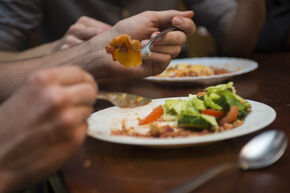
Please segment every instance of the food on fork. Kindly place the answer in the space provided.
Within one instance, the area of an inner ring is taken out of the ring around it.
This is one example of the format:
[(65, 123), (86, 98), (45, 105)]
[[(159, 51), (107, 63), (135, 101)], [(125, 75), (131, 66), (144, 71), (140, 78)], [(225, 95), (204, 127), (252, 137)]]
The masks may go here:
[(173, 78), (178, 77), (193, 77), (208, 76), (222, 74), (229, 73), (229, 71), (225, 69), (217, 68), (212, 67), (203, 65), (195, 65), (183, 63), (184, 64), (177, 64), (173, 66), (169, 67), (163, 72), (160, 74), (156, 76), (159, 77), (169, 77)]
[(130, 36), (126, 35), (125, 33), (114, 38), (106, 48), (107, 53), (112, 54), (113, 60), (116, 61), (120, 62), (122, 64), (127, 67), (134, 67), (138, 66), (142, 64), (141, 52), (141, 48), (140, 41), (138, 40), (131, 40)]
[[(201, 92), (196, 95), (190, 95), (185, 99), (169, 99), (165, 101), (165, 103), (154, 108), (151, 113), (139, 120), (139, 125), (134, 128), (133, 127), (127, 128), (125, 122), (123, 122), (122, 130), (111, 130), (111, 135), (119, 135), (139, 137), (169, 138), (180, 137), (198, 136), (212, 133), (216, 133), (232, 129), (241, 125), (246, 116), (251, 112), (251, 105), (245, 100), (237, 94), (232, 82), (227, 83), (229, 84), (222, 84), (206, 88), (204, 92)], [(146, 133), (139, 133), (138, 129), (146, 128), (148, 129)]]

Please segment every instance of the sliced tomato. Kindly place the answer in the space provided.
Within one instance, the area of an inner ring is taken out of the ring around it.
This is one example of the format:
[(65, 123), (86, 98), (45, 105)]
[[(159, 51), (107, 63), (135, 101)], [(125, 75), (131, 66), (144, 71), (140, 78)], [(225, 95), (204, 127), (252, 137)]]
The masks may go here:
[(239, 110), (237, 106), (231, 106), (229, 110), (229, 111), (225, 117), (221, 119), (219, 123), (221, 124), (219, 125), (224, 125), (226, 123), (230, 123), (234, 122), (237, 118)]
[(161, 105), (157, 107), (152, 110), (152, 112), (143, 119), (139, 121), (139, 125), (143, 125), (152, 123), (158, 120), (163, 114), (163, 109)]
[(220, 111), (212, 109), (205, 109), (200, 112), (203, 114), (205, 114), (213, 116), (217, 118), (219, 118), (225, 116), (226, 113), (224, 111)]

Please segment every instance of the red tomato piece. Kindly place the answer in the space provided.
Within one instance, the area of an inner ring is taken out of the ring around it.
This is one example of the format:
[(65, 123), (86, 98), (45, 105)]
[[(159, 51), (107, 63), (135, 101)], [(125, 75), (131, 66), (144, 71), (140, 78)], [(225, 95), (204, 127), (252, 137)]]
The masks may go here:
[(220, 125), (224, 125), (226, 123), (230, 123), (234, 122), (237, 118), (239, 110), (237, 106), (231, 106), (229, 111), (225, 117), (221, 119), (220, 124)]
[(217, 118), (219, 118), (225, 116), (226, 113), (224, 111), (220, 111), (212, 109), (205, 109), (200, 112), (203, 114), (205, 114), (213, 116)]
[(143, 125), (152, 123), (158, 120), (163, 114), (163, 109), (161, 105), (157, 107), (152, 110), (152, 112), (143, 119), (139, 121), (139, 125)]

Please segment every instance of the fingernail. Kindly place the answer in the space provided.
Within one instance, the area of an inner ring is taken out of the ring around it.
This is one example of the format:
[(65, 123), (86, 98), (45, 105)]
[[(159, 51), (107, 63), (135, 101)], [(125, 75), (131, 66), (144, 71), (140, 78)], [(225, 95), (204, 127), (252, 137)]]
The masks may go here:
[(155, 32), (151, 35), (151, 39), (152, 38), (159, 34), (161, 32)]
[(183, 19), (179, 17), (175, 17), (173, 20), (173, 25), (178, 26), (182, 25), (183, 23)]
[(145, 40), (141, 41), (141, 47), (143, 47), (150, 41), (148, 40)]

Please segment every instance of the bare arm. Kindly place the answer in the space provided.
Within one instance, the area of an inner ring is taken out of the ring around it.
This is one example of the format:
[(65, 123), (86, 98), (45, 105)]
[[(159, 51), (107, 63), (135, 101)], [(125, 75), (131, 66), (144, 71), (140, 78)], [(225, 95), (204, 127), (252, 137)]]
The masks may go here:
[(66, 48), (72, 47), (90, 39), (95, 36), (100, 34), (110, 29), (112, 27), (107, 24), (97, 20), (84, 16), (79, 18), (77, 22), (70, 27), (64, 37), (59, 40), (49, 43), (38, 46), (25, 51), (14, 51), (16, 52), (1, 50), (0, 53), (0, 62), (16, 61), (19, 60), (33, 58), (50, 54), (59, 50)]
[(221, 48), (225, 53), (229, 55), (244, 56), (249, 54), (253, 51), (255, 47), (262, 29), (265, 19), (266, 13), (265, 0), (238, 0), (238, 6), (236, 10), (231, 13), (228, 17), (227, 22), (225, 28), (225, 32), (223, 35), (223, 40), (221, 43)]
[[(6, 62), (0, 62), (0, 100), (7, 98), (26, 78), (30, 74), (35, 71), (42, 69), (65, 65), (75, 65), (89, 72), (97, 79), (112, 77), (140, 78), (157, 74), (163, 71), (169, 63), (172, 57), (176, 56), (180, 52), (181, 46), (186, 40), (186, 35), (191, 35), (195, 30), (195, 26), (191, 18), (194, 13), (190, 11), (184, 12), (173, 10), (159, 12), (147, 11), (119, 22), (109, 30), (86, 41), (70, 48), (61, 50), (57, 52), (44, 56), (26, 60)], [(114, 37), (121, 34), (128, 34), (134, 39), (143, 40), (150, 39), (153, 33), (164, 28), (170, 24), (178, 27), (181, 31), (169, 32), (152, 46), (152, 55), (149, 57), (144, 57), (141, 65), (135, 68), (128, 68), (117, 62), (113, 61), (111, 56), (106, 53), (105, 48)]]
[(53, 52), (59, 41), (55, 41), (55, 42), (48, 43), (25, 51), (9, 51), (1, 50), (0, 53), (0, 62), (4, 62), (15, 61), (23, 59), (27, 59), (41, 56), (46, 55), (47, 55)]
[(102, 78), (107, 75), (106, 69), (99, 65), (105, 55), (102, 50), (114, 36), (112, 31), (109, 33), (104, 34), (104, 37), (99, 38), (93, 41), (89, 41), (73, 47), (69, 49), (65, 49), (54, 53), (43, 56), (30, 59), (16, 61), (4, 62), (0, 62), (0, 101), (11, 95), (13, 91), (21, 85), (30, 74), (36, 71), (43, 69), (70, 64), (71, 65), (75, 65), (81, 67), (86, 70), (93, 72), (96, 78)]

